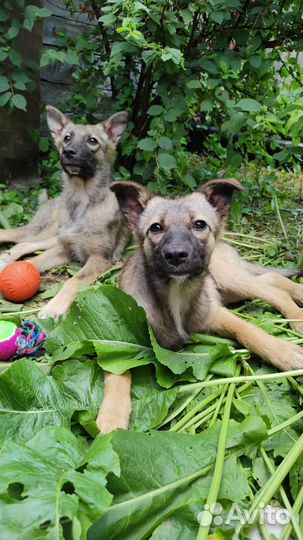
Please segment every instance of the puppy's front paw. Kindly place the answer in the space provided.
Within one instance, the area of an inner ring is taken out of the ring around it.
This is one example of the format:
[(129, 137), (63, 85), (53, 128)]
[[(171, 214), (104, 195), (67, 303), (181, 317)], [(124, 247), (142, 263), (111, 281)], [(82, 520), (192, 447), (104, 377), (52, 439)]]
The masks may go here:
[(130, 410), (130, 407), (126, 410), (115, 407), (110, 407), (102, 406), (99, 412), (98, 416), (96, 420), (96, 424), (101, 434), (106, 434), (111, 432), (118, 428), (128, 430)]
[(298, 333), (303, 334), (303, 322), (297, 321), (290, 324), (290, 325), (293, 331), (294, 331)]
[(66, 313), (66, 310), (64, 310), (63, 306), (57, 303), (52, 301), (56, 299), (53, 299), (44, 306), (40, 311), (38, 315), (39, 320), (40, 319), (46, 319), (51, 318), (55, 320), (58, 320), (60, 316)]
[(303, 285), (301, 284), (295, 284), (296, 290), (295, 288), (295, 293), (293, 297), (297, 304), (302, 305), (303, 305)]
[(14, 258), (8, 253), (5, 252), (1, 254), (0, 259), (0, 271), (4, 270), (7, 266), (13, 262), (14, 262)]
[(295, 344), (291, 343), (285, 343), (283, 347), (281, 348), (280, 353), (279, 368), (285, 371), (290, 370), (303, 369), (303, 348)]

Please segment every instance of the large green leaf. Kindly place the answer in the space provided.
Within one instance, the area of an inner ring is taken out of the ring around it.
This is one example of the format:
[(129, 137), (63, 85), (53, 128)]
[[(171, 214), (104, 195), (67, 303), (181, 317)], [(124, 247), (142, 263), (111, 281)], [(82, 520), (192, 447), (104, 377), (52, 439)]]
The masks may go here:
[[(94, 437), (98, 433), (95, 420), (103, 398), (103, 371), (94, 359), (89, 359), (82, 361), (72, 359), (56, 366), (52, 370), (51, 375), (47, 375), (36, 365), (28, 359), (24, 359), (12, 364), (10, 368), (0, 375), (0, 442), (7, 440), (20, 441), (29, 439), (40, 430), (47, 426), (61, 426), (70, 427), (72, 418), (76, 420)], [(152, 368), (147, 366), (133, 370), (132, 393), (132, 406), (131, 427), (136, 430), (146, 431), (158, 426), (167, 415), (170, 407), (174, 402), (177, 396), (178, 389), (164, 390), (156, 383)]]
[[(241, 394), (241, 399), (236, 401), (235, 404), (239, 411), (245, 416), (252, 413), (264, 418), (271, 427), (277, 426), (293, 416), (301, 410), (296, 394), (291, 391), (291, 387), (287, 381), (277, 383), (273, 382), (265, 385), (259, 383), (255, 386), (249, 388)], [(267, 439), (264, 445), (267, 450), (273, 450), (275, 456), (285, 457), (288, 452), (290, 451), (303, 429), (303, 420), (301, 419), (294, 424), (285, 429), (274, 434)], [(256, 373), (266, 373), (272, 369), (262, 368)]]
[[(176, 510), (193, 502), (203, 503), (207, 496), (211, 480), (212, 470), (216, 455), (220, 425), (219, 421), (214, 427), (198, 435), (191, 435), (168, 432), (153, 432), (149, 434), (117, 431), (112, 438), (113, 447), (120, 457), (121, 474), (119, 478), (112, 476), (109, 481), (109, 490), (115, 495), (113, 504), (101, 519), (90, 530), (88, 536), (89, 540), (135, 540), (149, 537), (157, 526)], [(250, 492), (246, 477), (235, 456), (231, 456), (226, 462), (224, 470), (219, 499), (234, 501), (244, 500)], [(254, 431), (256, 439), (267, 436), (262, 420), (257, 427), (254, 422), (238, 423), (232, 420), (229, 424), (229, 433), (227, 447), (229, 452), (241, 448), (240, 453), (245, 454), (255, 443), (245, 437), (246, 433)], [(233, 478), (237, 478), (236, 485)]]
[(110, 285), (102, 285), (97, 288), (90, 288), (80, 293), (71, 308), (65, 320), (60, 323), (51, 334), (46, 345), (47, 352), (51, 354), (53, 361), (62, 360), (82, 354), (92, 354), (96, 351), (102, 367), (116, 373), (122, 373), (131, 367), (138, 366), (150, 363), (153, 353), (150, 343), (146, 319), (144, 310), (137, 305), (134, 299), (118, 288)]
[(89, 449), (84, 448), (73, 434), (65, 428), (48, 427), (42, 430), (33, 438), (25, 444), (7, 441), (0, 452), (0, 517), (1, 523), (0, 540), (59, 540), (63, 539), (62, 521), (72, 522), (79, 538), (85, 538), (87, 530), (91, 523), (102, 516), (111, 504), (112, 496), (106, 488), (106, 476), (111, 471), (119, 475), (119, 463), (118, 458), (111, 445), (109, 436), (97, 438)]
[(251, 112), (258, 112), (260, 111), (262, 107), (261, 104), (254, 99), (250, 98), (244, 98), (240, 100), (239, 101), (236, 105), (239, 108), (244, 111)]
[(131, 429), (142, 431), (147, 431), (160, 425), (167, 415), (170, 407), (176, 400), (178, 393), (177, 388), (165, 390), (159, 386), (155, 380), (154, 373), (150, 366), (146, 366), (133, 371), (132, 384), (132, 402)]
[(201, 509), (201, 503), (192, 503), (178, 509), (157, 527), (150, 538), (150, 540), (187, 540), (196, 538), (199, 527), (197, 517)]
[[(214, 336), (195, 335), (194, 340), (199, 343), (188, 344), (181, 352), (175, 352), (161, 347), (157, 342), (151, 327), (149, 327), (151, 341), (155, 355), (159, 363), (155, 362), (157, 379), (161, 386), (168, 387), (172, 386), (176, 381), (190, 380), (204, 380), (209, 371), (224, 376), (232, 376), (235, 374), (236, 366), (237, 353), (232, 351), (231, 346), (233, 341)], [(163, 369), (163, 365), (172, 372), (173, 376), (167, 370)]]
[(27, 359), (22, 359), (12, 364), (10, 368), (0, 375), (0, 441), (9, 440), (27, 440), (40, 430), (46, 426), (70, 426), (71, 417), (75, 411), (84, 411), (88, 410), (96, 417), (98, 408), (101, 402), (103, 381), (102, 371), (95, 362), (89, 360), (82, 362), (75, 360), (56, 366), (52, 371), (52, 376), (48, 376), (37, 366)]

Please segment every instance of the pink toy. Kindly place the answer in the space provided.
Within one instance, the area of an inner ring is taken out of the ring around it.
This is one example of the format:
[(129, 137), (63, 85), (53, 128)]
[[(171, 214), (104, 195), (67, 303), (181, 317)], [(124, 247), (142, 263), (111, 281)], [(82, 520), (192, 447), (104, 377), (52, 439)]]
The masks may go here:
[(19, 329), (12, 321), (0, 320), (0, 361), (4, 361), (9, 360), (13, 357), (36, 356), (43, 354), (44, 350), (42, 346), (48, 336), (37, 326), (33, 322), (27, 321), (23, 321)]
[(21, 331), (13, 322), (7, 321), (0, 321), (0, 360), (4, 361), (9, 359), (16, 354), (18, 346), (17, 342), (17, 338), (21, 335)]

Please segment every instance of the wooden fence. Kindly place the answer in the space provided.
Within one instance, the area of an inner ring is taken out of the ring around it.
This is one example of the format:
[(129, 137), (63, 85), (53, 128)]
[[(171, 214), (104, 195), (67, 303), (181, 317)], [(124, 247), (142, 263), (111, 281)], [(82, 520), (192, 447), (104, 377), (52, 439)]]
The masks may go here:
[[(10, 115), (4, 107), (0, 108), (0, 182), (7, 184), (13, 182), (22, 183), (32, 181), (39, 181), (38, 154), (38, 132), (46, 133), (47, 130), (43, 113), (45, 104), (51, 104), (59, 107), (70, 95), (73, 66), (57, 62), (39, 71), (35, 77), (36, 91), (27, 95), (28, 106), (26, 112), (15, 110)], [(48, 18), (42, 23), (36, 24), (32, 32), (23, 31), (20, 36), (18, 46), (21, 53), (34, 60), (39, 61), (43, 48), (56, 48), (55, 42), (57, 33), (62, 29), (67, 30), (69, 36), (81, 34), (92, 25), (85, 14), (81, 14), (79, 10), (80, 0), (74, 0), (76, 12), (72, 18), (66, 9), (64, 0), (25, 0), (29, 4), (34, 4), (40, 7), (46, 6), (52, 12), (52, 16)], [(36, 132), (36, 139), (31, 135)]]

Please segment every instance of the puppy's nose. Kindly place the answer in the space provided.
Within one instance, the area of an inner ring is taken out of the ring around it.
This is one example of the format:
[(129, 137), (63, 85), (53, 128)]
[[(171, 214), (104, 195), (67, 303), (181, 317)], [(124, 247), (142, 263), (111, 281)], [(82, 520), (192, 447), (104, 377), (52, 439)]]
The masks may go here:
[(70, 158), (75, 156), (77, 152), (71, 147), (72, 148), (67, 148), (63, 150), (63, 155), (66, 157)]
[(164, 252), (164, 256), (169, 265), (178, 266), (185, 262), (189, 255), (188, 251), (183, 247), (170, 247), (166, 248)]

